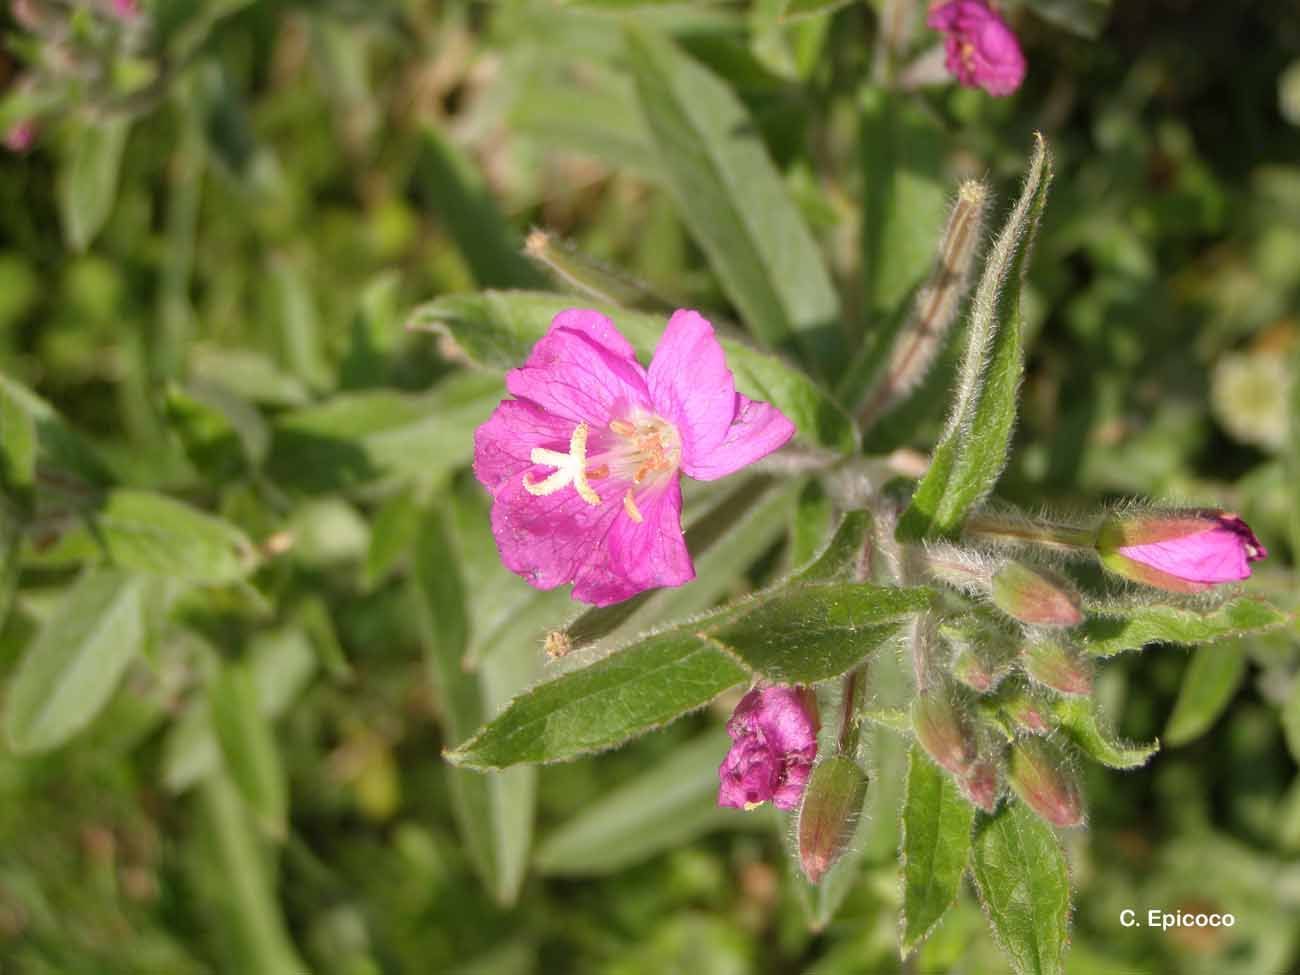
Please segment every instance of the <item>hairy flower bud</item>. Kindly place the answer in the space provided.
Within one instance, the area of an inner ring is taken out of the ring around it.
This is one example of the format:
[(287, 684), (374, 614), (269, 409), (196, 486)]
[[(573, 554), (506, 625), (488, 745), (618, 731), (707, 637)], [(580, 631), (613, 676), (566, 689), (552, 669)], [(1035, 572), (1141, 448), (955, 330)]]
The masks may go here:
[(996, 809), (1000, 787), (1000, 777), (997, 765), (990, 761), (981, 759), (972, 766), (968, 774), (957, 779), (958, 786), (964, 797), (974, 805), (987, 813), (993, 813)]
[(1185, 511), (1117, 514), (1107, 519), (1099, 529), (1096, 546), (1102, 563), (1108, 570), (1129, 579), (1168, 591), (1179, 592), (1198, 592), (1218, 584), (1242, 580), (1251, 576), (1250, 563), (1266, 558), (1268, 553), (1245, 522), (1236, 515), (1216, 509), (1190, 509)]
[(976, 757), (975, 735), (969, 723), (949, 697), (941, 692), (920, 694), (914, 701), (912, 708), (912, 723), (918, 741), (933, 760), (943, 768), (960, 777), (968, 773)]
[(949, 645), (952, 651), (948, 669), (954, 678), (978, 694), (986, 694), (994, 690), (1010, 672), (1019, 652), (1018, 641), (999, 627), (982, 625), (979, 621), (964, 620), (958, 623), (948, 622), (939, 625), (939, 636)]
[(1034, 680), (1061, 693), (1071, 695), (1089, 695), (1093, 690), (1092, 668), (1074, 646), (1055, 640), (1039, 640), (1026, 645), (1023, 655), (1023, 663), (1026, 673)]
[(816, 884), (841, 856), (851, 841), (857, 825), (868, 782), (867, 774), (847, 755), (839, 754), (826, 759), (814, 768), (808, 782), (803, 803), (800, 809), (797, 831), (801, 866), (809, 882)]
[(743, 697), (726, 725), (733, 744), (719, 770), (720, 787), (717, 802), (719, 806), (749, 809), (770, 800), (778, 809), (791, 810), (798, 806), (816, 754), (818, 724), (815, 700), (810, 690), (786, 686), (753, 688)]
[(993, 603), (1010, 617), (1024, 623), (1042, 626), (1069, 627), (1082, 622), (1081, 599), (1071, 583), (1056, 573), (1018, 561), (1009, 561), (994, 572), (991, 581), (991, 594)]
[(1008, 780), (1014, 791), (1038, 816), (1058, 827), (1080, 826), (1084, 818), (1082, 797), (1078, 783), (1059, 751), (1043, 739), (1030, 738), (1019, 741), (1012, 747), (1008, 771)]

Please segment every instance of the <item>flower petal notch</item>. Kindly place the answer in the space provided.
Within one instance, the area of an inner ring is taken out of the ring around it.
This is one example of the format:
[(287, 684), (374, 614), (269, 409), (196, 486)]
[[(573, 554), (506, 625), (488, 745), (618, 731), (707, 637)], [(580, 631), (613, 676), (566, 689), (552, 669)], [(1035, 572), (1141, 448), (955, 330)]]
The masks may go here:
[(634, 350), (609, 319), (592, 309), (567, 309), (556, 316), (523, 365), (506, 373), (506, 388), (514, 398), (503, 401), (475, 435), (474, 472), (493, 497), (492, 528), (504, 565), (540, 590), (573, 583), (573, 599), (599, 606), (614, 604), (651, 588), (679, 586), (694, 578), (694, 568), (682, 534), (680, 474), (707, 481), (733, 473), (786, 444), (796, 428), (778, 409), (739, 394), (711, 324), (695, 311), (681, 310), (672, 315), (647, 371), (636, 359)]
[(1103, 565), (1113, 573), (1153, 587), (1172, 592), (1199, 592), (1216, 585), (1244, 580), (1251, 575), (1250, 564), (1268, 557), (1267, 551), (1243, 519), (1234, 514), (1215, 509), (1203, 509), (1169, 512), (1129, 513), (1112, 516), (1100, 527), (1097, 538), (1097, 551)]
[(993, 97), (1010, 95), (1019, 88), (1026, 74), (1026, 62), (1015, 34), (1003, 19), (983, 0), (951, 0), (932, 9), (927, 16), (927, 25), (944, 34), (945, 66), (962, 86), (981, 88)]
[(734, 743), (719, 769), (720, 785), (717, 802), (719, 806), (750, 810), (770, 800), (779, 809), (790, 811), (798, 807), (816, 757), (818, 724), (812, 692), (788, 686), (753, 688), (740, 701), (726, 726)]

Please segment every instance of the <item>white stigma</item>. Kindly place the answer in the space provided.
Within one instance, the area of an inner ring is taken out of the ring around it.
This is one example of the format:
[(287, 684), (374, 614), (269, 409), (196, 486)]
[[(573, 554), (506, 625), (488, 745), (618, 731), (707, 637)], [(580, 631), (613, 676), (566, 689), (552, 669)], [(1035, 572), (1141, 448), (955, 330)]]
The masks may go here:
[(567, 454), (540, 447), (531, 449), (530, 459), (533, 464), (554, 467), (554, 471), (540, 482), (533, 482), (528, 474), (524, 474), (523, 483), (526, 490), (534, 496), (547, 496), (572, 484), (583, 501), (592, 506), (600, 506), (602, 500), (588, 482), (586, 470), (587, 461), (586, 452), (589, 429), (586, 423), (579, 423), (572, 433)]

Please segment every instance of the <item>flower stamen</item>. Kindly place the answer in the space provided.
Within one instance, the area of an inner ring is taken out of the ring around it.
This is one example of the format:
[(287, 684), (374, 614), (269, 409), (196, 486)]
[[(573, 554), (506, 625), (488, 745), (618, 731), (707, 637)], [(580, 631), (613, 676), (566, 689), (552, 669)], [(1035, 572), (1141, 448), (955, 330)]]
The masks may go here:
[(625, 495), (623, 500), (623, 504), (625, 511), (632, 520), (638, 524), (642, 523), (644, 519), (642, 514), (637, 506), (634, 498), (633, 491), (629, 489)]

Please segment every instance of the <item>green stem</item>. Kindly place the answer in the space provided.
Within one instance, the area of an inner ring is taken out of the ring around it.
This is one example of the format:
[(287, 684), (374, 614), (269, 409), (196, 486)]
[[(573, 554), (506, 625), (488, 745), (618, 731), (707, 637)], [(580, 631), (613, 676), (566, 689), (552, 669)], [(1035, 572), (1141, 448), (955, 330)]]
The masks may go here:
[(1029, 544), (1071, 552), (1091, 550), (1095, 547), (1096, 530), (1060, 522), (1035, 520), (1016, 515), (1011, 516), (994, 513), (982, 513), (968, 518), (963, 527), (964, 535), (1004, 544)]

